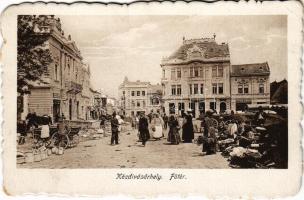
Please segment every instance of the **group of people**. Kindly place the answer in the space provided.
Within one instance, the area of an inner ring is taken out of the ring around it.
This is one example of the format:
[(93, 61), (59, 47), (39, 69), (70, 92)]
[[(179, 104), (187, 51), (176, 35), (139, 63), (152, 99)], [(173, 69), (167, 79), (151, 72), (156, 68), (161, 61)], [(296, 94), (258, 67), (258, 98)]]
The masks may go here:
[[(192, 117), (191, 112), (185, 113), (183, 115), (183, 121), (181, 122), (179, 121), (179, 117), (175, 115), (170, 115), (169, 117), (164, 113), (161, 117), (160, 113), (154, 113), (152, 112), (147, 115), (140, 113), (134, 117), (133, 115), (132, 126), (136, 129), (138, 129), (138, 133), (139, 139), (142, 143), (142, 146), (145, 146), (147, 141), (151, 138), (155, 140), (159, 140), (165, 137), (165, 132), (167, 132), (167, 141), (171, 144), (177, 145), (181, 142), (187, 143), (191, 143), (194, 138), (194, 133), (193, 128)], [(180, 130), (182, 130), (182, 137), (180, 137)]]

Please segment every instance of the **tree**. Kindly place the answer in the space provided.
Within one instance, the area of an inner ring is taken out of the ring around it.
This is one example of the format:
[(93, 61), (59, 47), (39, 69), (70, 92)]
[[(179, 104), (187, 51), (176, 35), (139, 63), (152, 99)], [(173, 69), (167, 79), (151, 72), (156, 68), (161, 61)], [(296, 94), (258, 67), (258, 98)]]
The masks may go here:
[(51, 31), (37, 31), (40, 27), (44, 28), (46, 27), (50, 27), (49, 21), (47, 16), (23, 15), (18, 15), (17, 24), (18, 31), (17, 40), (17, 92), (22, 95), (23, 95), (25, 91), (24, 88), (29, 85), (29, 81), (35, 81), (40, 80), (43, 73), (47, 72), (47, 67), (52, 61), (51, 53), (46, 47), (46, 42), (48, 39)]

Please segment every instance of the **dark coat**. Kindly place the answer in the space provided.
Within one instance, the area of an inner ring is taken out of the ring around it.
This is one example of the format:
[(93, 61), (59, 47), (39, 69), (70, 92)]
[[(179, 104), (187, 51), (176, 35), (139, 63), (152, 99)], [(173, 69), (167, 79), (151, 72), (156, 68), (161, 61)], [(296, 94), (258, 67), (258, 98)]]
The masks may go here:
[(186, 122), (183, 126), (183, 131), (182, 138), (184, 141), (185, 142), (192, 142), (192, 139), (194, 139), (194, 134), (193, 127), (192, 116), (190, 115), (186, 115), (185, 118), (186, 118)]

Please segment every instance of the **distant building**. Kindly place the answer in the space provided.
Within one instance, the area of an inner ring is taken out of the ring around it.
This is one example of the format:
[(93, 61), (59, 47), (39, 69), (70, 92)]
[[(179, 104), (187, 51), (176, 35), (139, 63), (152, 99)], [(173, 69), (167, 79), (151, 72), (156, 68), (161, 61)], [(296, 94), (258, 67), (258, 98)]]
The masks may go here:
[(44, 47), (50, 50), (53, 61), (47, 68), (42, 77), (42, 81), (37, 81), (30, 84), (30, 93), (27, 100), (27, 106), (29, 111), (33, 111), (37, 113), (37, 115), (43, 115), (45, 114), (50, 115), (55, 122), (59, 115), (63, 114), (67, 120), (84, 120), (88, 119), (90, 103), (90, 70), (88, 65), (84, 64), (83, 59), (79, 50), (69, 34), (66, 37), (61, 27), (60, 19), (53, 16), (39, 16), (45, 18), (48, 22), (49, 26), (35, 26), (35, 32), (38, 34), (44, 34), (49, 37)]
[(161, 88), (162, 90), (161, 85), (153, 85), (149, 82), (135, 81), (136, 82), (129, 81), (127, 77), (126, 77), (123, 82), (119, 87), (119, 106), (121, 110), (122, 113), (130, 116), (138, 114), (142, 112), (147, 114), (151, 112), (153, 109), (153, 112), (160, 112), (161, 110), (161, 97), (162, 93)]
[(179, 49), (170, 56), (163, 59), (161, 63), (162, 71), (162, 85), (164, 106), (166, 114), (181, 114), (190, 108), (196, 118), (200, 113), (210, 109), (214, 110), (218, 112), (223, 112), (227, 110), (245, 110), (246, 104), (261, 103), (270, 103), (269, 88), (269, 67), (267, 63), (242, 65), (231, 65), (229, 48), (227, 43), (218, 44), (215, 39), (215, 34), (213, 38), (191, 39), (187, 40), (183, 38), (183, 42)]

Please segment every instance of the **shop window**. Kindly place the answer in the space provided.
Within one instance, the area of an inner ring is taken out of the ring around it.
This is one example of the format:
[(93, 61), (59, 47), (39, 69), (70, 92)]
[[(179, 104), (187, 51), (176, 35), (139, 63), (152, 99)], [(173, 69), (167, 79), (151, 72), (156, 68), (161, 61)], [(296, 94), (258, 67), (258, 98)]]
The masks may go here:
[(171, 114), (175, 114), (175, 104), (173, 103), (169, 103), (169, 113)]

